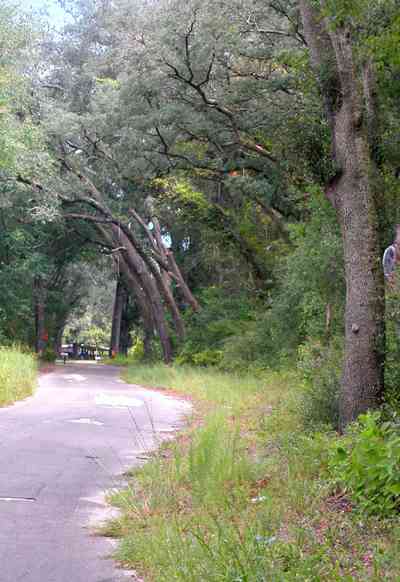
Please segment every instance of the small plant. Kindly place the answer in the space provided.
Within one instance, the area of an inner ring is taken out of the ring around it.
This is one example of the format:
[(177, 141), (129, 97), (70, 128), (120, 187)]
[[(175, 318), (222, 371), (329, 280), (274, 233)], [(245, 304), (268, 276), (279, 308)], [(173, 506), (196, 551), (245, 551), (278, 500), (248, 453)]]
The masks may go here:
[(143, 341), (140, 337), (136, 337), (135, 341), (133, 345), (129, 350), (128, 355), (131, 359), (133, 361), (139, 362), (143, 360), (145, 356), (144, 349), (144, 345)]
[(342, 362), (342, 346), (333, 342), (327, 347), (318, 342), (309, 342), (299, 347), (299, 361), (298, 365), (304, 377), (304, 389), (301, 401), (301, 410), (305, 427), (314, 430), (322, 425), (329, 425), (337, 429), (339, 410), (338, 404)]
[(50, 347), (47, 347), (42, 353), (39, 358), (44, 362), (50, 363), (54, 363), (56, 361), (57, 357), (55, 350)]
[(193, 355), (193, 363), (198, 366), (206, 367), (211, 366), (217, 366), (221, 362), (222, 356), (222, 351), (209, 349), (208, 350), (204, 350)]
[(383, 516), (387, 516), (399, 510), (400, 506), (400, 427), (395, 421), (383, 422), (381, 413), (373, 412), (361, 416), (358, 421), (351, 428), (348, 434), (336, 444), (330, 466), (334, 476), (338, 483), (346, 488), (362, 510), (369, 514), (377, 514)]

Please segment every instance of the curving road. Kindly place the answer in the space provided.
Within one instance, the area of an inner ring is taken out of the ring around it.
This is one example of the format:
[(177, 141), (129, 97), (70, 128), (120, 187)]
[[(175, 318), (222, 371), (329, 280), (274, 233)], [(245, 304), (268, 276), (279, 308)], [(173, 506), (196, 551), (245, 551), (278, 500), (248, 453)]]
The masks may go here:
[(187, 403), (137, 386), (130, 386), (119, 380), (119, 369), (93, 364), (69, 364), (58, 366), (54, 372), (41, 377), (39, 389), (34, 397), (8, 408), (0, 409), (0, 582), (117, 582), (129, 580), (132, 574), (118, 569), (109, 556), (113, 549), (112, 541), (93, 535), (93, 524), (105, 516), (107, 508), (103, 500), (104, 492), (123, 483), (122, 472), (140, 462), (143, 452), (157, 446), (157, 442), (181, 425), (190, 408)]

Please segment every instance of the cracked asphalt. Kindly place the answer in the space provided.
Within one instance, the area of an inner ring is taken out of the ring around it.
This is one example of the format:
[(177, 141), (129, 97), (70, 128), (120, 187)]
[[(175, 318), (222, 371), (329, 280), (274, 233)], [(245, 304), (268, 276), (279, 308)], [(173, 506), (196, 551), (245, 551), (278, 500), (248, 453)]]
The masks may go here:
[(94, 525), (105, 519), (110, 511), (104, 501), (104, 495), (108, 490), (123, 485), (123, 473), (129, 468), (140, 463), (144, 453), (155, 448), (160, 441), (181, 426), (190, 410), (189, 404), (158, 392), (123, 383), (119, 378), (120, 370), (115, 367), (84, 363), (57, 366), (54, 372), (41, 376), (38, 390), (32, 398), (0, 410), (0, 582), (118, 582), (132, 579), (133, 573), (120, 570), (110, 557), (114, 547), (114, 541), (94, 535)]

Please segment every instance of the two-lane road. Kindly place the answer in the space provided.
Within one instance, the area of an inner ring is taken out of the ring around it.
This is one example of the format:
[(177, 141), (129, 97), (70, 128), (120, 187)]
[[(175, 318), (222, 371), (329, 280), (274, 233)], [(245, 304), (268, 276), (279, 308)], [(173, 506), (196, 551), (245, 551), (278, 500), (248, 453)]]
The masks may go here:
[(118, 582), (129, 579), (127, 573), (117, 569), (109, 555), (113, 548), (112, 541), (93, 535), (91, 524), (105, 511), (102, 495), (106, 490), (121, 484), (121, 475), (127, 468), (137, 464), (141, 453), (155, 447), (160, 437), (181, 424), (190, 407), (187, 403), (135, 386), (129, 386), (120, 381), (118, 368), (90, 364), (70, 364), (56, 367), (56, 371), (41, 377), (40, 386), (34, 397), (8, 408), (0, 409), (0, 582)]

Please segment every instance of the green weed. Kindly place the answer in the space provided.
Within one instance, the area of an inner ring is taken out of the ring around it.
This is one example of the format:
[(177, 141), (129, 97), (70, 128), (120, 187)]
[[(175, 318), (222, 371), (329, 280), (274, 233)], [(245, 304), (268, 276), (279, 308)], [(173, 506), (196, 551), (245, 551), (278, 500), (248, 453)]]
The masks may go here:
[(331, 467), (340, 484), (348, 489), (353, 497), (362, 509), (370, 514), (387, 515), (398, 513), (400, 506), (400, 434), (398, 422), (383, 422), (380, 412), (371, 412), (360, 417), (358, 421), (350, 429), (348, 435), (341, 439), (335, 447), (334, 453), (331, 463)]

